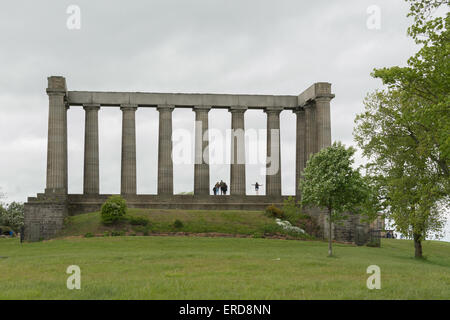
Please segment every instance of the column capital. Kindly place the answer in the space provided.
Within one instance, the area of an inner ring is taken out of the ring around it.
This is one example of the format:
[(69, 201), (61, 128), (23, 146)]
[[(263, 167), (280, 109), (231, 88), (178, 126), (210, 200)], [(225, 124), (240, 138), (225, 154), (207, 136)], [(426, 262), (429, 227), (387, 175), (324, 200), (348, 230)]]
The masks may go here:
[(308, 101), (301, 107), (305, 110), (313, 108), (315, 105), (315, 100), (310, 100)]
[(165, 104), (161, 104), (156, 107), (157, 111), (162, 112), (160, 111), (171, 112), (174, 110), (175, 106), (173, 105)]
[(323, 94), (316, 96), (317, 97), (313, 100), (316, 101), (323, 101), (327, 102), (332, 100), (335, 96), (335, 94)]
[(264, 110), (265, 113), (270, 113), (279, 115), (283, 110), (283, 108), (281, 107), (266, 107)]
[(65, 78), (60, 76), (51, 76), (47, 78), (48, 80), (48, 86), (46, 90), (46, 91), (48, 95), (65, 96), (67, 93), (67, 87)]
[(231, 106), (228, 110), (229, 112), (234, 113), (245, 113), (243, 112), (247, 111), (248, 107), (246, 106)]
[(47, 87), (46, 92), (49, 96), (62, 96), (62, 97), (66, 96), (67, 91), (62, 91), (58, 89), (54, 89), (48, 88)]
[(210, 111), (212, 107), (210, 106), (202, 105), (198, 105), (200, 106), (194, 106), (192, 109), (193, 111), (198, 112), (208, 112)]
[(303, 113), (305, 112), (304, 107), (299, 107), (301, 106), (295, 108), (291, 111), (295, 114)]
[(87, 111), (92, 111), (90, 110), (96, 111), (100, 109), (100, 104), (83, 104), (83, 109)]
[(121, 104), (120, 106), (120, 110), (125, 111), (136, 111), (138, 107), (138, 105), (136, 104)]

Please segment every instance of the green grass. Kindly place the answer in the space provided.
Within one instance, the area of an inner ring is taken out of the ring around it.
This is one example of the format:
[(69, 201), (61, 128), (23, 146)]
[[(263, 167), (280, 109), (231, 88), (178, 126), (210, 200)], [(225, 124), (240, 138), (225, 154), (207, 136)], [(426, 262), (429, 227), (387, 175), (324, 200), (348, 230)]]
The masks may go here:
[[(327, 258), (327, 243), (319, 241), (302, 241), (244, 238), (166, 237), (108, 237), (56, 239), (42, 242), (20, 244), (17, 239), (0, 239), (0, 299), (450, 299), (450, 243), (427, 241), (423, 244), (426, 260), (414, 260), (412, 241), (384, 239), (381, 248), (359, 247), (341, 244), (334, 244), (336, 257)], [(381, 290), (369, 290), (366, 286), (366, 268), (374, 263), (381, 268)], [(68, 265), (78, 265), (81, 269), (81, 290), (67, 290), (66, 285)]]
[[(82, 235), (89, 233), (95, 235), (103, 235), (105, 231), (122, 231), (126, 234), (132, 234), (143, 235), (146, 230), (149, 233), (165, 233), (176, 232), (199, 233), (217, 233), (234, 235), (239, 234), (257, 237), (261, 237), (265, 234), (282, 234), (287, 235), (288, 233), (278, 226), (273, 218), (268, 217), (261, 211), (234, 211), (230, 210), (226, 211), (202, 210), (158, 210), (128, 209), (127, 215), (138, 217), (145, 217), (149, 219), (150, 223), (147, 227), (130, 225), (124, 222), (114, 226), (105, 226), (101, 223), (100, 212), (95, 212), (73, 216), (68, 219), (65, 227), (58, 237), (62, 237)], [(183, 227), (177, 229), (173, 225), (175, 220), (179, 220), (183, 223)], [(304, 238), (310, 238), (309, 236), (299, 235), (295, 237)], [(289, 233), (293, 237), (295, 234)]]

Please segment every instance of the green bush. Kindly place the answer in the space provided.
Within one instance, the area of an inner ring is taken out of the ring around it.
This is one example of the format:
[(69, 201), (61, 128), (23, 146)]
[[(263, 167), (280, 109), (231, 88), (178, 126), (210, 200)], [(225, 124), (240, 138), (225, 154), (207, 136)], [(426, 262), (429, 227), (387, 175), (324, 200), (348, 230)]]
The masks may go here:
[(133, 231), (141, 233), (146, 233), (144, 232), (148, 231), (148, 227), (147, 226), (137, 225), (132, 228), (133, 230)]
[(125, 232), (123, 231), (111, 231), (111, 236), (124, 236), (125, 234)]
[(265, 211), (267, 215), (269, 215), (271, 217), (280, 218), (280, 219), (284, 217), (283, 211), (272, 204), (273, 205), (268, 206)]
[(284, 232), (283, 228), (281, 226), (274, 224), (268, 224), (263, 227), (263, 234), (266, 235), (270, 235), (283, 234)]
[(302, 211), (300, 202), (296, 203), (295, 198), (293, 197), (289, 197), (288, 199), (284, 200), (283, 207), (282, 212), (283, 210), (283, 218), (288, 221), (292, 224), (295, 225), (302, 216)]
[(103, 224), (109, 225), (114, 224), (121, 220), (125, 215), (127, 210), (126, 201), (119, 195), (109, 197), (107, 201), (102, 205), (101, 212), (101, 219)]
[(83, 236), (86, 238), (94, 237), (94, 235), (90, 232), (87, 233)]
[(283, 209), (284, 219), (290, 222), (294, 226), (300, 227), (302, 229), (308, 234), (316, 237), (320, 236), (320, 227), (315, 220), (309, 215), (302, 212), (302, 208), (300, 202), (296, 203), (294, 197), (290, 197), (286, 200), (284, 200)]
[(143, 226), (147, 226), (149, 223), (150, 222), (148, 218), (144, 217), (139, 217), (141, 216), (136, 217), (132, 216), (128, 216), (127, 218), (129, 223), (132, 225), (134, 225), (139, 226), (137, 225)]
[(0, 226), (1, 233), (0, 234), (1, 235), (9, 235), (10, 231), (14, 231), (13, 230), (11, 227), (7, 226)]
[(174, 221), (173, 226), (175, 229), (180, 229), (184, 226), (182, 222), (183, 221), (181, 221), (177, 219), (177, 220)]

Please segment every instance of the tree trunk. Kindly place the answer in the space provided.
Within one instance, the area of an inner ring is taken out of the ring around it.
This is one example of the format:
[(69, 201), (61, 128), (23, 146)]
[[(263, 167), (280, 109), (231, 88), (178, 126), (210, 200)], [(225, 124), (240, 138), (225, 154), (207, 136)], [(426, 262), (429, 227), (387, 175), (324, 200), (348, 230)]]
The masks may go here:
[(414, 234), (414, 238), (415, 254), (415, 258), (423, 258), (422, 253), (422, 248), (421, 239), (420, 235), (416, 234)]
[(332, 222), (331, 218), (332, 216), (331, 212), (331, 208), (328, 208), (329, 214), (329, 218), (328, 216), (329, 222), (329, 237), (328, 252), (328, 256), (332, 257)]

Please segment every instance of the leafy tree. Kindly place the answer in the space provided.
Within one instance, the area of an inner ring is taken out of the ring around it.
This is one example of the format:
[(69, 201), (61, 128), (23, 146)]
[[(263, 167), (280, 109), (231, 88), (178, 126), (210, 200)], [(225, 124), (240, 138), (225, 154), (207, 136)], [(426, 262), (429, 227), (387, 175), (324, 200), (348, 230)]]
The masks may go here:
[(339, 142), (335, 142), (332, 146), (323, 149), (319, 152), (311, 156), (303, 173), (303, 177), (300, 182), (301, 198), (302, 205), (312, 205), (327, 209), (328, 213), (329, 231), (329, 244), (328, 255), (332, 257), (332, 236), (331, 238), (332, 223), (338, 222), (346, 218), (349, 212), (357, 213), (367, 200), (368, 188), (358, 169), (353, 169), (353, 156), (356, 150), (351, 147), (347, 148)]
[(370, 94), (365, 100), (365, 112), (356, 117), (355, 139), (369, 161), (367, 168), (368, 172), (376, 183), (377, 197), (387, 216), (393, 220), (396, 228), (404, 234), (414, 239), (416, 257), (422, 257), (422, 241), (431, 233), (441, 232), (444, 222), (444, 213), (448, 203), (450, 187), (449, 170), (450, 142), (450, 35), (448, 28), (450, 21), (449, 11), (443, 16), (434, 16), (435, 11), (444, 6), (448, 9), (448, 1), (430, 0), (413, 1), (407, 0), (410, 4), (409, 16), (414, 18), (414, 24), (408, 29), (408, 33), (422, 48), (407, 61), (407, 66), (375, 69), (372, 75), (382, 80), (387, 89)]
[(16, 232), (20, 232), (20, 228), (23, 226), (24, 220), (24, 207), (23, 203), (13, 202), (8, 205), (2, 206), (0, 208), (0, 225), (8, 226)]

